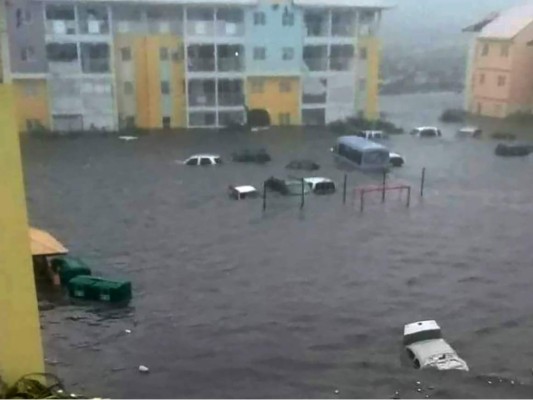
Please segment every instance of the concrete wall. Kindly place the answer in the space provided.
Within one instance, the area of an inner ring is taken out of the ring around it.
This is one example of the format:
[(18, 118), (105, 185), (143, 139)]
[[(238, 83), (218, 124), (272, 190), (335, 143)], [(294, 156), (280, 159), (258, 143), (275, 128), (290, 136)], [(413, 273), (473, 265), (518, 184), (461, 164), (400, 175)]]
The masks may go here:
[[(17, 0), (6, 3), (7, 22), (7, 26), (9, 38), (10, 58), (11, 71), (14, 73), (43, 73), (47, 72), (46, 50), (45, 43), (45, 33), (43, 3), (26, 0)], [(33, 55), (30, 60), (22, 60), (22, 50), (30, 47), (33, 51)]]
[[(303, 15), (301, 9), (293, 7), (290, 1), (262, 1), (258, 6), (247, 10), (245, 14), (246, 44), (246, 69), (248, 75), (299, 75), (302, 63), (303, 36), (304, 32), (303, 23)], [(254, 60), (254, 47), (266, 47), (266, 60)], [(283, 16), (285, 12), (294, 13), (294, 26), (282, 26)], [(266, 19), (266, 25), (254, 25), (254, 12), (264, 12)], [(294, 56), (292, 60), (282, 60), (282, 52), (285, 47), (294, 48)]]

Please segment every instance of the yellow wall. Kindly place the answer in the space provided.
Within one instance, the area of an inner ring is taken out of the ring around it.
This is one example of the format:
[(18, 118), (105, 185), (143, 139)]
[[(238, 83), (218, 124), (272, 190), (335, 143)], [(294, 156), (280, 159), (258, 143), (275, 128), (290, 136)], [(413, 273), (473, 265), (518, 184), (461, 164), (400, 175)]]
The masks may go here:
[(15, 80), (13, 83), (14, 87), (17, 115), (17, 125), (19, 132), (27, 131), (27, 120), (38, 120), (46, 128), (50, 128), (50, 118), (48, 98), (47, 85), (46, 80), (25, 79), (27, 80)]
[[(298, 125), (301, 123), (300, 102), (300, 82), (298, 78), (290, 77), (254, 77), (247, 80), (247, 100), (249, 109), (263, 109), (267, 110), (270, 116), (272, 125), (280, 125), (279, 115), (283, 113), (290, 113), (290, 125)], [(263, 93), (254, 93), (252, 89), (252, 82), (255, 80), (263, 80)], [(290, 80), (291, 88), (291, 92), (280, 92), (280, 82), (283, 80)]]
[[(183, 39), (174, 35), (159, 35), (143, 36), (127, 34), (117, 36), (115, 42), (117, 65), (117, 76), (119, 83), (119, 113), (122, 115), (126, 114), (124, 108), (126, 101), (123, 91), (121, 75), (125, 63), (121, 61), (120, 48), (125, 47), (131, 47), (134, 78), (135, 103), (136, 113), (135, 117), (137, 126), (144, 129), (161, 128), (163, 113), (162, 105), (160, 48), (165, 46), (169, 50), (171, 78), (170, 83), (172, 103), (171, 118), (173, 127), (186, 127), (186, 103), (184, 85)], [(177, 50), (180, 56), (178, 61), (171, 57)]]
[(28, 234), (28, 227), (21, 161), (13, 92), (9, 85), (0, 85), (0, 124), (2, 131), (0, 138), (0, 180), (2, 184), (2, 195), (0, 195), (0, 224), (2, 231), (0, 237), (0, 377), (10, 385), (23, 375), (35, 372), (44, 372), (43, 355), (36, 292)]
[(366, 37), (361, 39), (360, 43), (361, 47), (366, 47), (367, 51), (367, 95), (365, 107), (365, 118), (373, 120), (379, 118), (379, 80), (380, 62), (381, 44), (378, 38), (374, 37)]

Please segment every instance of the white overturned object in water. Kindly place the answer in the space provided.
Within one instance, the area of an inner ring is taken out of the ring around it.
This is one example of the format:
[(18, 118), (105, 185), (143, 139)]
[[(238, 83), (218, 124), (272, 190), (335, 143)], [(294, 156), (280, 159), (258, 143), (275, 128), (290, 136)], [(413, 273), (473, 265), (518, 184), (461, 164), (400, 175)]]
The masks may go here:
[(142, 373), (146, 373), (150, 372), (150, 370), (147, 366), (143, 365), (140, 365), (138, 368), (138, 370)]
[(135, 136), (119, 136), (119, 139), (122, 140), (127, 141), (136, 140), (139, 138)]

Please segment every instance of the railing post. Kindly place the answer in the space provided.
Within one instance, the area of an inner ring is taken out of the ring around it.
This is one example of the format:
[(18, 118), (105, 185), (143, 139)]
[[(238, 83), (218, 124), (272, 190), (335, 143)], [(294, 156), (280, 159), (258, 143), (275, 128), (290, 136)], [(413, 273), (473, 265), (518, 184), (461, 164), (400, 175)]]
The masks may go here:
[(305, 196), (304, 189), (305, 182), (303, 178), (302, 177), (301, 184), (301, 200), (300, 209), (303, 209), (304, 207), (304, 201)]
[(387, 172), (384, 168), (383, 172), (382, 183), (382, 203), (385, 203), (386, 184), (386, 180)]
[(425, 180), (426, 170), (425, 166), (422, 170), (421, 180), (420, 189), (420, 196), (423, 197), (424, 195), (424, 190)]
[(346, 199), (347, 183), (347, 174), (344, 175), (343, 190), (343, 204), (346, 204)]
[(267, 186), (265, 182), (263, 185), (263, 211), (267, 210), (266, 209), (267, 191)]
[(360, 212), (363, 212), (364, 208), (364, 196), (365, 190), (363, 189), (361, 189), (360, 202)]
[(411, 191), (411, 187), (409, 187), (411, 186), (407, 187), (407, 203), (406, 205), (409, 209), (410, 205)]

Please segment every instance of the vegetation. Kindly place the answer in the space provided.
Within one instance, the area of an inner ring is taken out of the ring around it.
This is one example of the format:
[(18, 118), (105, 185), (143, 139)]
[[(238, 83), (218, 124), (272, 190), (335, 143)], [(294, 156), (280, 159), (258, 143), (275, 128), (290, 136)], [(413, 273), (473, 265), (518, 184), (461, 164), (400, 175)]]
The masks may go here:
[(328, 124), (328, 129), (333, 133), (342, 135), (343, 134), (351, 134), (356, 131), (365, 130), (378, 130), (383, 131), (388, 134), (401, 134), (405, 131), (391, 122), (384, 119), (371, 120), (361, 117), (350, 117), (343, 120), (338, 120)]

